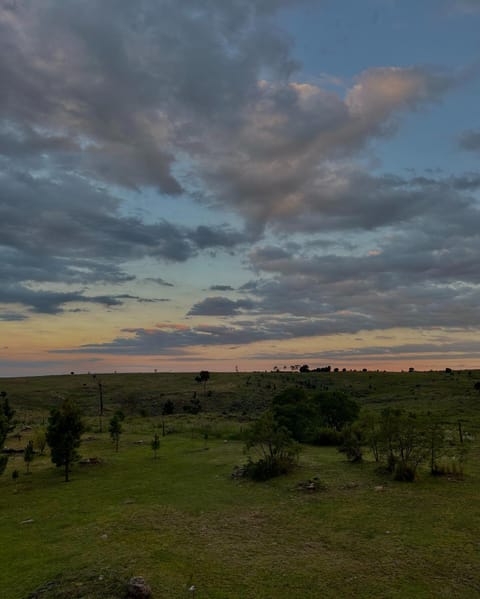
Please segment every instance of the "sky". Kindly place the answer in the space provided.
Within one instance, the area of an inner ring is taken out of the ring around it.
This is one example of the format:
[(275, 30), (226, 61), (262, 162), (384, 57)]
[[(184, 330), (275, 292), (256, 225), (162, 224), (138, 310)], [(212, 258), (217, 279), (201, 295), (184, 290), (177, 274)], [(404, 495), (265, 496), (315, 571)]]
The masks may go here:
[(480, 0), (110, 0), (0, 0), (0, 376), (25, 376), (74, 372), (271, 370), (296, 364), (386, 370), (480, 368)]

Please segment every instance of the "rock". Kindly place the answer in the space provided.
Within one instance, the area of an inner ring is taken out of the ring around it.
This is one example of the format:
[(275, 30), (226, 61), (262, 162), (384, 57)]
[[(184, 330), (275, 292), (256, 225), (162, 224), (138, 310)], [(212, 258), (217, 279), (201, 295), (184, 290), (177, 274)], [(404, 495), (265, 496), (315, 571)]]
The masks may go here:
[(134, 599), (148, 599), (152, 597), (152, 592), (150, 587), (145, 581), (143, 577), (134, 577), (129, 580), (127, 591), (127, 597)]
[(231, 475), (232, 479), (238, 479), (246, 476), (247, 472), (247, 471), (246, 467), (236, 465)]
[(378, 485), (380, 486), (375, 486), (374, 489), (376, 492), (382, 492), (386, 490), (384, 486), (382, 485)]
[(103, 461), (99, 458), (97, 457), (92, 457), (88, 458), (84, 458), (79, 461), (80, 464), (83, 465), (92, 465), (99, 464)]
[(318, 477), (314, 477), (305, 481), (301, 481), (297, 486), (298, 490), (310, 492), (315, 492), (319, 490), (324, 490), (325, 487)]

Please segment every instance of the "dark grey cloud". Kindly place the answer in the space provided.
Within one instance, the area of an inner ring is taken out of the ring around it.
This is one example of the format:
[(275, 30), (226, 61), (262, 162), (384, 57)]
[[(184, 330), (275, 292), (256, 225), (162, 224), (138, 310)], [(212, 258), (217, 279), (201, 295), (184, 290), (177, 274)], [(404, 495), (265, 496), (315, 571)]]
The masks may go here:
[(229, 291), (234, 291), (234, 288), (229, 285), (213, 285), (208, 288), (212, 291), (224, 291), (222, 292)]
[(27, 316), (23, 314), (16, 312), (0, 312), (0, 321), (8, 322), (9, 320), (10, 322), (21, 321), (26, 320)]
[(159, 277), (155, 277), (151, 278), (148, 278), (145, 280), (150, 281), (162, 286), (173, 287), (175, 286), (173, 284), (166, 281), (163, 278)]
[(254, 308), (254, 303), (250, 300), (246, 299), (242, 299), (234, 301), (225, 297), (217, 296), (215, 297), (209, 297), (198, 303), (193, 306), (188, 313), (189, 316), (203, 315), (210, 316), (231, 316), (236, 315), (245, 310), (250, 310)]
[[(76, 290), (65, 292), (59, 292), (46, 289), (33, 289), (20, 284), (5, 284), (0, 289), (0, 304), (20, 304), (34, 312), (46, 314), (57, 314), (65, 312), (65, 306), (74, 303), (99, 304), (110, 308), (121, 305), (130, 300), (142, 303), (161, 303), (171, 301), (165, 298), (146, 298), (128, 294), (106, 295), (92, 295), (84, 290)], [(24, 313), (6, 312), (0, 315), (0, 320), (25, 320), (28, 316)], [(86, 311), (83, 309), (68, 309), (69, 312)]]
[(463, 132), (460, 137), (459, 142), (461, 148), (465, 150), (480, 152), (480, 130), (469, 130)]
[[(61, 282), (76, 285), (100, 283), (129, 283), (136, 277), (123, 269), (127, 261), (150, 257), (160, 261), (183, 262), (207, 248), (224, 248), (229, 250), (243, 239), (242, 235), (226, 227), (202, 227), (200, 237), (198, 227), (190, 228), (165, 221), (147, 223), (139, 219), (122, 215), (119, 200), (105, 189), (96, 187), (75, 175), (64, 175), (53, 180), (8, 170), (0, 175), (0, 221), (2, 225), (0, 253), (0, 276), (4, 286), (2, 300), (36, 306), (36, 301), (30, 301), (34, 297), (28, 292), (29, 300), (25, 302), (25, 288), (22, 283), (34, 282), (40, 284)], [(52, 296), (47, 300), (55, 313), (58, 305)], [(6, 285), (10, 285), (10, 291), (6, 300)], [(64, 295), (66, 301), (75, 301)], [(162, 279), (156, 281), (168, 285)]]
[(290, 2), (242, 0), (227, 3), (215, 1), (202, 6), (192, 0), (177, 2), (170, 0), (140, 0), (134, 6), (127, 0), (98, 2), (91, 0), (65, 2), (57, 0), (33, 3), (21, 0), (0, 6), (0, 80), (3, 91), (0, 106), (1, 115), (17, 132), (18, 137), (11, 151), (27, 153), (40, 149), (50, 153), (53, 161), (60, 164), (73, 158), (77, 169), (101, 179), (133, 188), (143, 185), (155, 186), (170, 194), (180, 193), (183, 185), (171, 171), (179, 134), (185, 144), (199, 131), (198, 121), (229, 122), (255, 91), (259, 71), (275, 73), (275, 77), (287, 77), (296, 66), (289, 56), (290, 42), (268, 23), (269, 16)]
[(67, 292), (57, 292), (45, 290), (36, 290), (28, 288), (22, 285), (5, 285), (0, 288), (0, 303), (4, 303), (21, 304), (30, 308), (36, 313), (56, 314), (63, 311), (62, 305), (74, 302), (91, 303), (102, 304), (106, 306), (117, 306), (121, 304), (121, 300), (114, 296), (107, 296), (103, 295), (95, 296), (89, 296), (82, 292), (77, 291)]

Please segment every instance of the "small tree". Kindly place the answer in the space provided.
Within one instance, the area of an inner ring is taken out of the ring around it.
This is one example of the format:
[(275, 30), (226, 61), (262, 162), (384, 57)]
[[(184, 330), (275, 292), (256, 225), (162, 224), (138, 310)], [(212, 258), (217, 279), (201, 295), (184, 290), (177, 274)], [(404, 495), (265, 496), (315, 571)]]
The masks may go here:
[(174, 413), (174, 407), (175, 409), (174, 403), (170, 400), (168, 400), (163, 404), (162, 409), (162, 415), (170, 415)]
[(10, 431), (14, 429), (13, 419), (15, 412), (10, 406), (6, 391), (1, 391), (0, 395), (3, 399), (2, 406), (0, 413), (2, 413), (5, 418), (7, 422), (8, 428), (7, 430)]
[[(0, 450), (3, 449), (6, 437), (8, 430), (8, 422), (1, 410), (0, 413)], [(7, 465), (8, 459), (8, 455), (0, 455), (0, 475), (3, 473)]]
[(160, 439), (158, 434), (156, 432), (153, 439), (151, 442), (151, 447), (154, 453), (154, 457), (156, 460), (157, 456), (157, 453), (160, 447)]
[(422, 419), (413, 413), (407, 413), (403, 410), (386, 408), (381, 415), (380, 440), (379, 446), (386, 460), (387, 468), (393, 473), (396, 480), (409, 481), (415, 480), (416, 471), (420, 463), (426, 459), (430, 450), (428, 438)]
[(121, 420), (118, 414), (115, 414), (110, 421), (109, 428), (110, 435), (112, 440), (115, 444), (115, 451), (118, 452), (119, 446), (119, 442), (120, 436), (122, 432), (122, 427)]
[(39, 427), (34, 431), (33, 436), (33, 440), (34, 446), (40, 451), (40, 455), (44, 455), (46, 445), (47, 445), (46, 435), (46, 431), (44, 427)]
[(380, 458), (380, 440), (381, 435), (380, 424), (380, 419), (376, 412), (365, 412), (362, 410), (361, 416), (358, 422), (358, 426), (361, 428), (363, 437), (365, 439), (365, 443), (369, 445), (375, 460), (375, 462), (379, 462)]
[(202, 370), (197, 377), (195, 377), (196, 382), (201, 383), (203, 383), (204, 391), (204, 396), (206, 396), (206, 387), (207, 383), (210, 378), (210, 374), (209, 371), (203, 370)]
[(30, 440), (27, 444), (24, 450), (24, 461), (26, 464), (27, 470), (27, 474), (29, 473), (30, 463), (33, 461), (34, 457), (34, 450), (33, 441)]
[(288, 472), (296, 465), (299, 451), (298, 445), (292, 438), (287, 428), (279, 425), (271, 411), (266, 411), (253, 425), (247, 432), (245, 436), (246, 442), (245, 448), (247, 452), (253, 449), (261, 456), (256, 463), (250, 458), (246, 468), (247, 475), (256, 480), (265, 480)]
[(60, 408), (55, 408), (51, 410), (46, 435), (46, 439), (51, 451), (51, 458), (53, 463), (58, 467), (64, 467), (65, 478), (65, 482), (69, 482), (69, 474), (72, 463), (78, 458), (77, 448), (81, 445), (81, 436), (84, 431), (84, 425), (78, 408), (69, 400), (65, 400)]

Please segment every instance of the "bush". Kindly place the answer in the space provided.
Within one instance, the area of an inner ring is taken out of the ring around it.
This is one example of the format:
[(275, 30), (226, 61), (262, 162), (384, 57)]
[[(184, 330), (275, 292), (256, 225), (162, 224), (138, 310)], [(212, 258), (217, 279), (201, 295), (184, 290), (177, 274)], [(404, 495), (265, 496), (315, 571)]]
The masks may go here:
[(436, 463), (434, 469), (430, 472), (434, 476), (446, 476), (463, 477), (463, 466), (462, 462), (452, 458), (450, 459), (443, 459)]
[(250, 459), (245, 466), (245, 476), (255, 481), (265, 481), (272, 478), (286, 474), (293, 470), (297, 464), (297, 460), (295, 456), (291, 455), (284, 455), (279, 457), (271, 459), (267, 458), (263, 458), (255, 462)]
[(8, 460), (8, 456), (6, 455), (0, 455), (0, 475), (3, 473), (7, 465)]
[(343, 432), (343, 444), (337, 449), (341, 452), (346, 454), (347, 459), (351, 462), (361, 462), (363, 459), (362, 445), (364, 441), (362, 428), (354, 425), (345, 428)]
[(312, 436), (311, 441), (312, 444), (320, 446), (341, 446), (343, 442), (344, 438), (343, 433), (333, 428), (327, 427), (321, 427), (316, 430)]
[(398, 462), (395, 466), (393, 477), (395, 481), (410, 482), (414, 482), (416, 475), (416, 468), (410, 464), (403, 462)]

